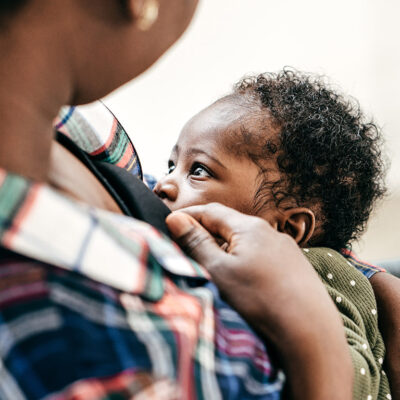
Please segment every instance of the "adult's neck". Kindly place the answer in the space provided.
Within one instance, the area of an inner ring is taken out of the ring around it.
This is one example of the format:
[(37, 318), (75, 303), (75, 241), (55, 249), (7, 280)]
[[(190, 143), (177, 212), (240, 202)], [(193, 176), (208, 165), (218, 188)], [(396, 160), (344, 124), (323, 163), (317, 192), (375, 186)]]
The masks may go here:
[(46, 181), (50, 154), (50, 149), (53, 136), (52, 122), (62, 105), (68, 103), (71, 97), (69, 79), (61, 60), (56, 58), (57, 50), (53, 43), (49, 42), (49, 47), (33, 45), (36, 39), (34, 31), (32, 39), (28, 40), (26, 31), (21, 34), (17, 31), (11, 30), (0, 35), (0, 52), (2, 56), (0, 60), (0, 167), (38, 181)]

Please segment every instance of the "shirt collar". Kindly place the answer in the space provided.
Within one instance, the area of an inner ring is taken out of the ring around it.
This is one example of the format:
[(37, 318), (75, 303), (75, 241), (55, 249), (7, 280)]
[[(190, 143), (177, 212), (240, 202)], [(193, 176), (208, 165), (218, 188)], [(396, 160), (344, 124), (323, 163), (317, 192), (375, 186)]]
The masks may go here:
[(130, 293), (137, 294), (152, 300), (158, 300), (163, 294), (162, 268), (177, 276), (208, 279), (208, 272), (196, 263), (185, 256), (177, 246), (149, 225), (137, 220), (90, 207), (67, 198), (46, 185), (32, 182), (22, 177), (0, 169), (0, 242), (1, 246), (22, 255), (56, 266), (83, 274), (90, 278)]
[(67, 136), (79, 147), (88, 154), (88, 156), (94, 160), (110, 163), (122, 168), (143, 180), (143, 174), (139, 158), (134, 146), (128, 134), (121, 124), (111, 111), (101, 101), (97, 101), (88, 105), (80, 106), (68, 106), (62, 107), (57, 117), (54, 121), (54, 129)]

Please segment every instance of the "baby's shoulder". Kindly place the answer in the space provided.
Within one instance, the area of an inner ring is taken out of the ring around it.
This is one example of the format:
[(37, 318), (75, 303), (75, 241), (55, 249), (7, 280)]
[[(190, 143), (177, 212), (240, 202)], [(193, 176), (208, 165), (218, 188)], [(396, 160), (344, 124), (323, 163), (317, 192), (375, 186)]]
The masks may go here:
[[(333, 270), (340, 272), (340, 274), (335, 274), (340, 280), (341, 273), (347, 273), (354, 276), (358, 277), (364, 275), (358, 271), (358, 270), (345, 256), (338, 252), (332, 249), (324, 247), (312, 247), (308, 248), (302, 248), (303, 252), (318, 273), (327, 271), (327, 274), (333, 275)], [(327, 279), (332, 280), (332, 277)]]
[(329, 248), (319, 247), (302, 249), (305, 255), (312, 265), (322, 280), (326, 285), (335, 289), (347, 295), (352, 301), (362, 301), (362, 303), (369, 299), (375, 303), (375, 299), (372, 287), (366, 277), (349, 261), (340, 253)]
[(368, 278), (345, 257), (338, 252), (328, 248), (308, 248), (302, 250), (323, 282), (332, 300), (335, 304), (341, 316), (345, 329), (347, 340), (355, 345), (351, 349), (368, 360), (371, 354), (376, 362), (370, 366), (381, 392), (386, 394), (389, 390), (386, 376), (382, 374), (382, 363), (385, 353), (384, 343), (378, 328), (378, 320), (376, 300), (373, 290)]
[(342, 255), (336, 251), (328, 248), (311, 248), (302, 250), (316, 271), (323, 282), (330, 296), (336, 305), (341, 314), (346, 327), (352, 326), (352, 330), (357, 326), (357, 331), (363, 331), (372, 347), (377, 339), (378, 330), (377, 317), (377, 307), (374, 292), (367, 277), (358, 270)]

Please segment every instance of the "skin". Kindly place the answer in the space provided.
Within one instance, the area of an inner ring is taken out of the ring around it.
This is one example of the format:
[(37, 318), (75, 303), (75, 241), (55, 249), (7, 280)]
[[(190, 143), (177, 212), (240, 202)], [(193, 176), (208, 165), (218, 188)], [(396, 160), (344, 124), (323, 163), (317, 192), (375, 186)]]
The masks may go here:
[(219, 202), (247, 214), (251, 214), (253, 207), (253, 201), (259, 180), (259, 169), (253, 162), (246, 157), (235, 157), (225, 149), (224, 143), (229, 140), (229, 133), (236, 128), (236, 115), (226, 116), (223, 111), (225, 105), (215, 104), (202, 112), (189, 121), (183, 129), (177, 142), (172, 151), (168, 164), (169, 169), (168, 174), (157, 183), (155, 191), (172, 211), (178, 210), (188, 206), (213, 202)]
[[(340, 317), (334, 305), (312, 267), (302, 254), (297, 244), (290, 236), (276, 231), (263, 219), (245, 215), (217, 203), (193, 206), (171, 214), (166, 218), (167, 225), (177, 241), (186, 252), (207, 268), (225, 300), (235, 308), (259, 334), (275, 346), (288, 376), (290, 398), (299, 399), (352, 399), (352, 386), (353, 372)], [(214, 237), (220, 237), (228, 245), (226, 251), (221, 249)]]
[(93, 206), (99, 208), (116, 213), (121, 214), (123, 213), (113, 198), (85, 165), (62, 146), (58, 142), (54, 142), (52, 146), (50, 158), (50, 165), (48, 177), (48, 183), (56, 189), (67, 196), (79, 201)]
[[(64, 192), (76, 198), (81, 190), (71, 193), (71, 185), (75, 182), (83, 188), (89, 179), (80, 163), (73, 166), (76, 178), (63, 176), (61, 171), (51, 171), (52, 121), (63, 104), (83, 104), (103, 96), (142, 72), (161, 56), (183, 32), (190, 20), (197, 4), (197, 0), (159, 0), (160, 8), (159, 18), (148, 32), (140, 31), (135, 22), (144, 3), (140, 0), (127, 0), (128, 14), (122, 15), (118, 1), (96, 0), (95, 7), (92, 0), (30, 0), (0, 33), (0, 80), (0, 118), (1, 126), (0, 167), (38, 181), (51, 184), (59, 191), (64, 178)], [(171, 230), (186, 249), (208, 268), (226, 297), (260, 333), (261, 337), (274, 341), (281, 351), (282, 361), (287, 368), (293, 399), (351, 399), (353, 371), (339, 316), (314, 272), (292, 239), (275, 231), (265, 221), (239, 213), (231, 209), (224, 209), (224, 214), (212, 213), (209, 206), (203, 206), (202, 217), (188, 209), (188, 214), (173, 215), (167, 220)], [(297, 276), (290, 271), (286, 274), (279, 251), (285, 245), (285, 261), (293, 268), (300, 268), (302, 272), (302, 288), (289, 276)], [(261, 299), (253, 296), (259, 291), (276, 285), (281, 303), (278, 308), (272, 298)], [(224, 238), (233, 250), (230, 255), (215, 245), (215, 241), (202, 226)], [(225, 270), (235, 270), (237, 279), (230, 290), (221, 274)], [(240, 281), (243, 266), (254, 268), (253, 279), (244, 283)], [(254, 242), (254, 232), (260, 232), (270, 245)], [(91, 204), (96, 196), (103, 196), (101, 190), (92, 189), (97, 192), (82, 200)], [(64, 153), (65, 169), (71, 168), (72, 163)], [(264, 325), (259, 317), (268, 313), (269, 323)], [(314, 295), (302, 300), (303, 288)], [(242, 295), (249, 295), (249, 301), (240, 306)], [(108, 209), (107, 199), (99, 201)], [(238, 234), (238, 226), (248, 227)], [(202, 225), (194, 223), (196, 218), (202, 220)], [(321, 351), (322, 347), (331, 349), (327, 353)], [(292, 346), (301, 340), (303, 346)], [(268, 286), (260, 288), (262, 282)]]
[[(63, 104), (82, 104), (96, 100), (141, 73), (158, 59), (181, 35), (189, 23), (198, 0), (160, 0), (159, 18), (149, 32), (140, 32), (135, 23), (137, 9), (142, 2), (134, 0), (128, 1), (128, 13), (124, 17), (116, 1), (98, 0), (94, 8), (92, 0), (30, 0), (9, 23), (0, 37), (0, 51), (2, 58), (0, 65), (0, 120), (5, 128), (0, 131), (0, 155), (1, 165), (9, 170), (39, 181), (47, 181), (51, 145), (53, 133), (52, 121)], [(118, 59), (118, 66), (109, 68)], [(10, 148), (19, 149), (10, 153)]]
[(376, 273), (370, 280), (375, 293), (377, 302), (379, 319), (379, 327), (385, 342), (386, 350), (385, 364), (385, 369), (388, 375), (391, 388), (392, 400), (400, 400), (400, 312), (399, 308), (400, 300), (400, 279), (387, 273)]
[[(181, 210), (189, 215), (178, 212), (167, 218), (168, 227), (180, 245), (192, 257), (207, 267), (225, 299), (245, 318), (261, 336), (268, 338), (276, 347), (289, 377), (291, 395), (295, 398), (335, 398), (333, 392), (324, 385), (315, 385), (315, 376), (321, 384), (326, 378), (341, 392), (338, 398), (352, 398), (348, 384), (352, 379), (336, 372), (332, 378), (330, 368), (342, 362), (349, 368), (349, 356), (340, 345), (333, 352), (330, 366), (323, 359), (326, 347), (331, 345), (332, 341), (343, 344), (345, 340), (341, 321), (335, 308), (324, 288), (316, 284), (319, 278), (300, 252), (297, 244), (306, 243), (313, 233), (315, 222), (313, 213), (308, 209), (293, 207), (288, 210), (278, 209), (273, 202), (261, 212), (254, 211), (254, 197), (261, 179), (259, 167), (246, 156), (231, 151), (233, 143), (239, 137), (235, 134), (245, 122), (250, 123), (249, 109), (241, 106), (230, 98), (210, 106), (190, 120), (183, 129), (169, 159), (169, 173), (158, 182), (154, 190), (172, 211)], [(298, 312), (303, 306), (310, 314), (305, 318), (314, 318), (318, 315), (321, 330), (314, 331), (314, 325), (304, 323)], [(273, 243), (268, 250), (280, 258), (280, 265), (269, 263), (263, 251), (265, 243)], [(309, 360), (310, 376), (298, 378), (298, 367), (304, 357)], [(280, 178), (275, 163), (272, 159), (267, 165), (272, 180)], [(289, 285), (296, 296), (288, 298), (283, 287)], [(250, 215), (257, 215), (262, 218), (248, 217), (244, 224), (243, 215), (225, 206)], [(290, 259), (301, 254), (302, 261), (294, 264)], [(246, 253), (246, 259), (236, 256)], [(334, 321), (334, 329), (327, 327)], [(275, 241), (271, 240), (274, 234), (278, 234)], [(289, 232), (290, 236), (276, 231)], [(285, 316), (279, 315), (284, 308)], [(304, 292), (313, 294), (305, 297)], [(303, 279), (305, 270), (308, 275)]]
[[(243, 126), (243, 119), (252, 125), (253, 130), (257, 124), (246, 117), (251, 111), (246, 107), (241, 107), (235, 99), (229, 97), (211, 105), (191, 119), (184, 127), (170, 156), (168, 174), (157, 183), (154, 191), (173, 212), (188, 207), (216, 202), (250, 215), (257, 215), (269, 222), (272, 227), (293, 237), (297, 244), (303, 244), (301, 238), (312, 238), (315, 231), (314, 215), (310, 209), (291, 208), (287, 210), (277, 209), (273, 202), (260, 213), (254, 210), (254, 198), (260, 178), (259, 169), (249, 158), (235, 154), (231, 150), (237, 137), (235, 133)], [(400, 312), (395, 311), (400, 303), (400, 279), (385, 273), (376, 273), (370, 281), (375, 293), (379, 311), (379, 327), (384, 338), (387, 351), (385, 367), (391, 383), (393, 399), (400, 400)], [(224, 275), (221, 279), (218, 273), (225, 273), (218, 269), (214, 277), (219, 283), (219, 288), (232, 287), (236, 279)], [(280, 177), (275, 163), (270, 161), (267, 166), (271, 170), (270, 177), (275, 180)], [(225, 244), (221, 247), (229, 253), (233, 251), (229, 242), (222, 241)], [(208, 219), (196, 210), (195, 216), (203, 223)], [(225, 237), (217, 233), (218, 243)], [(247, 280), (246, 276), (240, 276), (240, 281)], [(235, 305), (238, 309), (242, 306), (242, 302)], [(249, 298), (247, 292), (241, 298)], [(245, 288), (239, 287), (238, 292)], [(265, 289), (259, 293), (266, 293)], [(282, 250), (283, 255), (287, 250)], [(250, 283), (249, 287), (254, 288)]]
[[(254, 110), (250, 109), (236, 100), (228, 97), (213, 104), (192, 118), (184, 127), (172, 152), (168, 163), (169, 169), (167, 175), (158, 181), (154, 191), (173, 212), (186, 207), (217, 202), (246, 214), (259, 216), (267, 221), (277, 230), (288, 233), (294, 238), (299, 245), (307, 245), (315, 230), (315, 215), (309, 208), (293, 206), (282, 208), (277, 208), (270, 194), (268, 205), (260, 210), (255, 207), (255, 200), (258, 187), (264, 178), (261, 174), (260, 168), (243, 152), (245, 148), (240, 131), (243, 126), (250, 131), (264, 131), (258, 122), (259, 118), (254, 118)], [(268, 178), (272, 181), (279, 181), (280, 175), (275, 160), (268, 160), (263, 163), (263, 167), (269, 169)], [(241, 147), (241, 152), (231, 150), (236, 148)], [(272, 129), (269, 135), (277, 135)]]

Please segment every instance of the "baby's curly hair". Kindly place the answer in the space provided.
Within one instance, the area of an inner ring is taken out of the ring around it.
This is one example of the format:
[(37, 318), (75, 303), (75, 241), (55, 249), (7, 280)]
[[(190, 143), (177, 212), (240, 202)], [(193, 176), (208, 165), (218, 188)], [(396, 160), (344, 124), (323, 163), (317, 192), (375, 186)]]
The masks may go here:
[[(236, 85), (232, 96), (244, 98), (251, 103), (255, 104), (269, 122), (263, 122), (266, 131), (276, 131), (275, 139), (264, 135), (262, 143), (257, 135), (257, 152), (252, 151), (248, 154), (260, 167), (265, 176), (257, 192), (256, 201), (257, 207), (266, 207), (271, 192), (277, 206), (284, 206), (285, 200), (290, 199), (298, 206), (305, 206), (313, 210), (320, 228), (318, 234), (313, 237), (309, 244), (339, 249), (346, 247), (362, 233), (374, 205), (386, 192), (384, 178), (386, 169), (381, 150), (382, 137), (379, 128), (371, 121), (367, 121), (357, 102), (350, 98), (346, 98), (331, 89), (324, 78), (290, 69), (285, 69), (278, 73), (267, 73), (243, 79)], [(267, 170), (262, 169), (262, 158), (270, 159), (274, 156), (280, 173), (280, 179), (271, 183), (267, 178)]]

